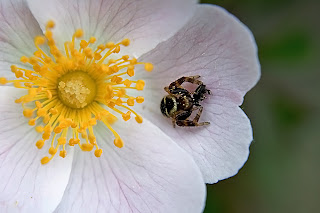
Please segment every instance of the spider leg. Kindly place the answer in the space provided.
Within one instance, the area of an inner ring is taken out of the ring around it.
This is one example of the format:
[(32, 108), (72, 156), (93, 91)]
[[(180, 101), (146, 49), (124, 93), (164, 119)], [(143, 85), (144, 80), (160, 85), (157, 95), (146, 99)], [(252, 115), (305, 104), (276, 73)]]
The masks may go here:
[(175, 128), (175, 124), (178, 124), (178, 122), (186, 119), (192, 114), (192, 111), (186, 111), (180, 110), (176, 112), (175, 112), (173, 116), (172, 117), (172, 123), (174, 128)]
[(185, 83), (183, 82), (188, 82), (193, 84), (197, 84), (199, 85), (203, 84), (203, 82), (199, 80), (196, 80), (201, 77), (198, 75), (194, 76), (184, 77), (182, 77), (178, 79), (174, 82), (172, 82), (169, 86), (169, 88), (170, 90), (181, 87), (181, 84)]
[(186, 127), (184, 126), (201, 126), (208, 125), (211, 123), (209, 122), (204, 122), (198, 123), (199, 120), (203, 110), (203, 108), (201, 105), (200, 107), (196, 107), (192, 110), (196, 110), (199, 109), (199, 110), (194, 119), (192, 120), (186, 120), (188, 119), (181, 120), (177, 120), (176, 123), (178, 126)]

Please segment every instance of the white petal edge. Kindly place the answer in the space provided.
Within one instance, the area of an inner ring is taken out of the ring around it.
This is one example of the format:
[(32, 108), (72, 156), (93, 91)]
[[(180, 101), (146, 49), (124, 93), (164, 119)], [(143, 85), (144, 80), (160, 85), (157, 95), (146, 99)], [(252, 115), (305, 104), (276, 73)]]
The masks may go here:
[(22, 109), (20, 105), (14, 103), (14, 100), (25, 94), (21, 90), (3, 85), (0, 89), (0, 146), (0, 206), (1, 212), (52, 212), (60, 202), (69, 179), (73, 156), (72, 150), (68, 152), (68, 155), (64, 160), (57, 156), (47, 165), (42, 165), (40, 162), (41, 158), (47, 155), (48, 146), (44, 146), (42, 150), (38, 150), (35, 145), (36, 141), (40, 139), (41, 135), (28, 125), (27, 120), (22, 114)]
[(105, 127), (99, 126), (96, 132), (97, 142), (103, 149), (103, 153), (101, 157), (97, 158), (91, 153), (77, 153), (74, 161), (72, 174), (70, 180), (61, 203), (55, 212), (112, 212), (116, 213), (139, 212), (202, 212), (205, 204), (206, 189), (199, 169), (191, 157), (182, 149), (175, 144), (170, 138), (165, 135), (155, 126), (146, 120), (142, 124), (138, 125), (135, 121), (121, 122), (117, 122), (114, 126), (124, 141), (124, 147), (120, 149), (113, 145), (113, 137)]
[(93, 36), (97, 37), (97, 43), (105, 43), (110, 41), (119, 42), (124, 38), (128, 38), (132, 41), (130, 46), (121, 51), (122, 54), (129, 54), (137, 57), (153, 48), (159, 43), (169, 38), (183, 26), (192, 16), (195, 10), (197, 0), (144, 0), (140, 1), (134, 0), (111, 0), (107, 1), (103, 0), (50, 0), (46, 1), (40, 0), (29, 0), (28, 2), (33, 13), (43, 28), (47, 21), (51, 19), (56, 21), (57, 25), (54, 32), (62, 45), (65, 40), (70, 40), (75, 29), (81, 28), (85, 30), (86, 38)]
[[(244, 94), (256, 84), (260, 76), (260, 67), (257, 55), (257, 49), (251, 32), (240, 21), (220, 7), (208, 5), (199, 6), (195, 15), (178, 33), (169, 40), (159, 45), (153, 50), (140, 58), (144, 60), (153, 62), (155, 68), (154, 73), (146, 75), (142, 72), (137, 72), (137, 78), (146, 79), (146, 87), (144, 91), (145, 100), (144, 107), (140, 109), (140, 113), (148, 119), (152, 119), (157, 126), (172, 138), (183, 148), (191, 154), (202, 171), (206, 183), (213, 183), (236, 174), (243, 165), (247, 159), (252, 138), (252, 129), (249, 120), (239, 107), (242, 103)], [(166, 94), (163, 88), (180, 77), (201, 75), (201, 79), (213, 93), (203, 103), (204, 110), (200, 121), (211, 121), (209, 126), (193, 128), (172, 128), (171, 121), (161, 114), (159, 107), (162, 97)]]
[(0, 77), (4, 77), (11, 78), (14, 76), (9, 67), (13, 64), (19, 65), (19, 66), (25, 68), (24, 64), (19, 61), (22, 55), (31, 56), (36, 50), (33, 40), (36, 35), (41, 35), (42, 31), (38, 24), (36, 20), (33, 16), (24, 0), (1, 0), (0, 3), (0, 70)]

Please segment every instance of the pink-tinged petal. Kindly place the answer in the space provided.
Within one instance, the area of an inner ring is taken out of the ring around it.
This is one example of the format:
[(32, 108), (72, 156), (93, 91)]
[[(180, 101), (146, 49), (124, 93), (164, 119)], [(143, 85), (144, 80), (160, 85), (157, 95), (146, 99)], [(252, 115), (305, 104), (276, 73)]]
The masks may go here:
[[(257, 49), (251, 32), (237, 19), (220, 7), (212, 6), (199, 6), (195, 15), (185, 27), (169, 40), (159, 45), (152, 51), (141, 57), (143, 61), (150, 61), (154, 63), (154, 71), (151, 75), (141, 72), (146, 80), (145, 99), (144, 107), (140, 109), (141, 114), (152, 121), (177, 142), (182, 147), (192, 155), (199, 166), (207, 183), (213, 183), (231, 176), (235, 175), (247, 159), (249, 151), (249, 146), (252, 140), (252, 129), (249, 120), (239, 107), (242, 103), (244, 94), (256, 84), (260, 76), (260, 67), (257, 55)], [(193, 76), (200, 75), (203, 82), (212, 93), (202, 104), (204, 108), (200, 121), (208, 121), (212, 123), (208, 126), (189, 128), (172, 128), (171, 120), (162, 115), (159, 108), (161, 100), (166, 93), (163, 88), (182, 76)], [(139, 78), (139, 71), (136, 76)]]
[(112, 212), (116, 213), (139, 212), (202, 212), (204, 205), (206, 192), (200, 170), (194, 162), (191, 156), (173, 142), (170, 138), (165, 135), (155, 126), (151, 123), (145, 120), (141, 126), (134, 121), (122, 122), (116, 123), (114, 127), (121, 136), (124, 142), (124, 147), (120, 149), (113, 145), (113, 137), (105, 127), (99, 126), (96, 132), (97, 140), (98, 144), (102, 146), (103, 152), (101, 157), (97, 158), (91, 153), (77, 152), (74, 160), (72, 174), (63, 199), (56, 212)]
[(236, 104), (241, 106), (243, 97), (247, 91), (251, 89), (257, 82), (260, 77), (260, 65), (258, 60), (256, 44), (250, 31), (240, 21), (223, 9), (219, 7), (206, 5), (207, 6), (199, 6), (195, 15), (188, 24), (169, 40), (159, 45), (152, 51), (141, 57), (141, 61), (150, 61), (154, 63), (154, 73), (151, 75), (144, 76), (154, 81), (153, 88), (161, 90), (171, 82), (182, 76), (200, 75), (202, 79), (209, 87), (213, 92), (224, 98), (228, 98)]
[(153, 48), (159, 43), (169, 38), (183, 26), (192, 16), (195, 10), (196, 0), (111, 0), (107, 1), (103, 0), (53, 0), (49, 1), (37, 0), (29, 0), (30, 7), (33, 13), (40, 23), (44, 26), (45, 22), (51, 19), (55, 20), (57, 24), (55, 31), (57, 38), (71, 39), (74, 29), (83, 28), (87, 36), (96, 36), (98, 40), (97, 43), (104, 43), (109, 41), (118, 42), (125, 38), (131, 39), (131, 45), (123, 51), (124, 54), (129, 53), (137, 57)]
[(3, 77), (10, 77), (14, 76), (11, 72), (10, 65), (15, 64), (19, 65), (21, 67), (25, 67), (20, 61), (21, 56), (26, 55), (31, 56), (37, 48), (34, 47), (33, 38), (37, 35), (43, 34), (37, 22), (31, 13), (25, 1), (23, 0), (1, 0), (0, 3), (0, 67), (1, 71), (0, 75)]
[(68, 156), (64, 159), (57, 157), (52, 160), (48, 165), (41, 165), (40, 161), (42, 157), (47, 156), (48, 147), (44, 147), (39, 151), (34, 144), (42, 136), (27, 124), (27, 119), (23, 117), (21, 106), (14, 103), (14, 99), (21, 96), (21, 91), (13, 87), (2, 86), (0, 90), (0, 147), (0, 206), (1, 212), (52, 212), (60, 202), (69, 179), (73, 156), (72, 151), (68, 152)]

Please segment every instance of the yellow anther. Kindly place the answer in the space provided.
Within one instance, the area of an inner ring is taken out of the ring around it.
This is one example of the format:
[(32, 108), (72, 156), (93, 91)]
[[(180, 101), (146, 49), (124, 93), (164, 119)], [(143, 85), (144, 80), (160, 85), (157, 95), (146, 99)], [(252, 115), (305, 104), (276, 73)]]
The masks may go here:
[(65, 158), (67, 154), (66, 150), (61, 150), (59, 154), (59, 156), (62, 156), (60, 157)]
[(102, 51), (106, 49), (106, 46), (103, 44), (99, 44), (101, 45), (98, 45), (97, 49), (102, 50)]
[(127, 61), (129, 59), (129, 55), (125, 55), (121, 57), (123, 58), (122, 59), (125, 61)]
[(122, 80), (122, 78), (115, 75), (115, 77), (114, 75), (111, 79), (111, 82), (118, 84), (120, 84)]
[(46, 163), (50, 162), (50, 158), (46, 156), (47, 157), (43, 157), (41, 160), (41, 164), (48, 164)]
[(10, 67), (12, 72), (15, 73), (18, 69), (18, 67), (14, 65), (11, 65)]
[(130, 64), (134, 65), (137, 64), (137, 60), (138, 59), (134, 58), (132, 60), (131, 58)]
[(52, 108), (48, 111), (53, 115), (56, 115), (58, 112), (58, 110), (54, 108)]
[(144, 65), (146, 71), (150, 71), (149, 72), (153, 70), (153, 64), (151, 63), (145, 63), (145, 67)]
[(131, 116), (131, 112), (129, 110), (127, 113), (123, 114), (122, 115), (124, 121), (128, 121), (129, 120)]
[(91, 118), (88, 123), (90, 126), (93, 126), (97, 124), (97, 122), (95, 118)]
[(29, 59), (29, 63), (33, 65), (36, 65), (38, 62), (38, 58), (37, 58), (33, 56), (32, 55)]
[(44, 130), (46, 133), (50, 133), (52, 130), (52, 129), (50, 125), (46, 125), (44, 128)]
[(119, 71), (119, 67), (115, 65), (109, 68), (109, 72), (112, 74), (118, 72)]
[(44, 141), (42, 140), (38, 140), (36, 143), (36, 147), (39, 149), (41, 149), (44, 145)]
[(34, 40), (34, 43), (37, 45), (43, 45), (46, 41), (44, 37), (42, 36), (36, 36)]
[(136, 97), (136, 102), (139, 103), (143, 103), (144, 101), (144, 97), (140, 96)]
[(71, 126), (71, 128), (76, 128), (77, 126), (77, 124), (76, 123), (72, 123)]
[(114, 102), (110, 102), (110, 104), (109, 102), (107, 106), (111, 108), (114, 108), (116, 104)]
[(114, 141), (114, 145), (119, 148), (122, 148), (124, 144), (123, 140), (120, 138), (116, 138)]
[(53, 34), (52, 31), (48, 30), (45, 32), (45, 37), (51, 40), (48, 41), (48, 44), (49, 46), (52, 45), (53, 42), (53, 46), (54, 45), (53, 41), (54, 42), (52, 39)]
[(94, 56), (95, 61), (96, 60), (100, 60), (102, 57), (100, 53), (95, 53)]
[(43, 119), (43, 123), (46, 124), (49, 122), (50, 118), (49, 114), (48, 116), (47, 114)]
[(34, 54), (34, 56), (39, 57), (39, 58), (43, 56), (42, 55), (41, 51), (37, 50), (39, 51), (35, 51)]
[(44, 130), (43, 126), (38, 126), (34, 129), (39, 133), (42, 133)]
[(88, 140), (89, 138), (90, 143), (94, 145), (96, 144), (96, 137), (93, 135), (89, 135)]
[(8, 80), (4, 77), (0, 77), (0, 84), (4, 85), (8, 83)]
[(21, 98), (18, 99), (17, 100), (16, 98), (15, 103), (20, 104), (18, 103), (22, 103), (22, 102)]
[[(33, 67), (34, 71), (39, 72), (41, 72), (41, 66), (37, 64), (38, 65), (34, 65)], [(41, 57), (40, 55), (39, 57)]]
[(42, 137), (44, 140), (48, 140), (50, 137), (50, 133), (44, 133), (42, 136)]
[(130, 77), (134, 76), (134, 73), (135, 75), (134, 69), (129, 69), (128, 67), (127, 72), (127, 73)]
[(69, 141), (69, 146), (74, 146), (75, 145), (74, 141), (75, 143), (75, 139), (73, 138), (72, 137)]
[(142, 80), (138, 80), (136, 84), (136, 89), (139, 90), (143, 90), (145, 85), (145, 82)]
[(52, 147), (50, 147), (48, 151), (49, 154), (54, 155), (55, 155), (58, 150), (56, 148)]
[(132, 83), (133, 82), (127, 79), (126, 80), (125, 79), (123, 83), (126, 87), (130, 87), (130, 86)]
[(32, 120), (29, 120), (28, 124), (31, 126), (34, 126), (36, 121), (35, 119), (30, 119)]
[(58, 126), (56, 127), (55, 127), (53, 131), (55, 131), (53, 132), (57, 134), (61, 133), (62, 129), (62, 128)]
[(19, 71), (16, 71), (15, 74), (16, 78), (20, 78), (23, 77), (23, 72)]
[(120, 46), (116, 46), (114, 50), (113, 49), (113, 53), (119, 53), (120, 51)]
[(116, 96), (118, 96), (120, 98), (124, 96), (125, 94), (126, 96), (126, 90), (122, 88), (117, 92)]
[(142, 123), (143, 121), (143, 120), (142, 116), (139, 115), (135, 117), (136, 122), (138, 123)]
[(116, 105), (121, 106), (123, 102), (122, 101), (119, 97), (115, 102)]
[(33, 110), (31, 109), (24, 109), (23, 111), (23, 115), (28, 118), (32, 117), (33, 113)]
[(82, 37), (84, 33), (82, 29), (77, 29), (74, 34), (75, 37), (77, 38), (81, 38)]
[(127, 101), (127, 105), (130, 106), (134, 106), (134, 100), (136, 100), (132, 97), (129, 97)]
[(94, 37), (90, 37), (89, 42), (89, 43), (93, 43), (92, 44), (96, 42), (96, 38)]
[(102, 149), (96, 149), (94, 153), (94, 154), (96, 157), (100, 157), (102, 155), (103, 151)]
[(73, 122), (71, 118), (67, 118), (66, 120), (65, 118), (65, 122), (66, 122), (68, 126), (72, 126), (71, 125)]
[(128, 39), (123, 39), (121, 43), (123, 44), (121, 45), (128, 46), (130, 45), (130, 40)]
[(63, 129), (67, 127), (68, 126), (66, 122), (61, 122), (59, 125), (60, 128)]
[(26, 63), (29, 62), (29, 58), (25, 56), (22, 56), (20, 59), (20, 60), (22, 63)]
[(59, 145), (63, 145), (66, 144), (66, 140), (67, 141), (65, 137), (61, 137), (57, 139)]
[(55, 22), (53, 20), (49, 20), (46, 24), (46, 28), (51, 29), (55, 27)]
[(83, 40), (81, 40), (80, 45), (80, 46), (82, 49), (86, 48), (89, 44), (87, 41)]
[(83, 151), (91, 151), (93, 148), (95, 146), (90, 143), (83, 143), (85, 144), (81, 144), (81, 146), (80, 146)]
[(84, 49), (85, 56), (89, 58), (92, 58), (93, 57), (92, 53), (92, 49), (88, 47)]
[(76, 138), (78, 139), (74, 139), (74, 144), (76, 144), (80, 143), (80, 139)]
[(114, 47), (114, 43), (113, 42), (110, 42), (106, 43), (105, 47), (109, 49), (113, 48)]
[(40, 108), (39, 110), (38, 108), (37, 115), (37, 116), (42, 117), (40, 116), (45, 116), (47, 112), (46, 109), (42, 108)]

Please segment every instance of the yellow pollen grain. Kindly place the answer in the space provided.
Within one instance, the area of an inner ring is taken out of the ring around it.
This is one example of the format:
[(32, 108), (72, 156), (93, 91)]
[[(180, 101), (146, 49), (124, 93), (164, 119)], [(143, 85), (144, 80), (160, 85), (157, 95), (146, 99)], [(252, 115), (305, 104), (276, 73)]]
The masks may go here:
[[(28, 124), (35, 127), (35, 131), (39, 134), (39, 138), (34, 144), (39, 150), (46, 145), (49, 156), (44, 156), (41, 160), (41, 164), (48, 164), (56, 154), (63, 158), (67, 157), (66, 145), (87, 152), (94, 150), (94, 156), (99, 157), (103, 154), (103, 150), (99, 147), (99, 140), (95, 137), (96, 126), (99, 122), (105, 125), (114, 136), (114, 145), (120, 148), (124, 146), (124, 142), (112, 126), (120, 117), (127, 122), (133, 114), (137, 123), (142, 123), (144, 119), (131, 108), (135, 103), (144, 103), (144, 96), (131, 97), (127, 93), (128, 89), (138, 92), (144, 89), (146, 83), (142, 80), (130, 80), (135, 74), (137, 65), (143, 65), (146, 71), (154, 70), (151, 63), (140, 62), (128, 55), (121, 55), (121, 50), (131, 43), (130, 39), (126, 38), (118, 42), (109, 42), (102, 44), (95, 44), (99, 39), (92, 36), (87, 40), (80, 39), (86, 33), (81, 29), (76, 30), (69, 41), (60, 44), (54, 40), (53, 29), (56, 24), (52, 19), (46, 23), (44, 34), (34, 37), (34, 44), (37, 50), (32, 55), (20, 57), (20, 61), (25, 64), (23, 68), (13, 65), (9, 66), (15, 77), (14, 81), (0, 76), (0, 85), (11, 84), (15, 87), (27, 90), (26, 94), (14, 100), (16, 104), (22, 104), (23, 114), (28, 120)], [(57, 47), (64, 46), (63, 50)]]
[(103, 150), (101, 149), (96, 149), (94, 153), (96, 157), (100, 157), (102, 154)]

